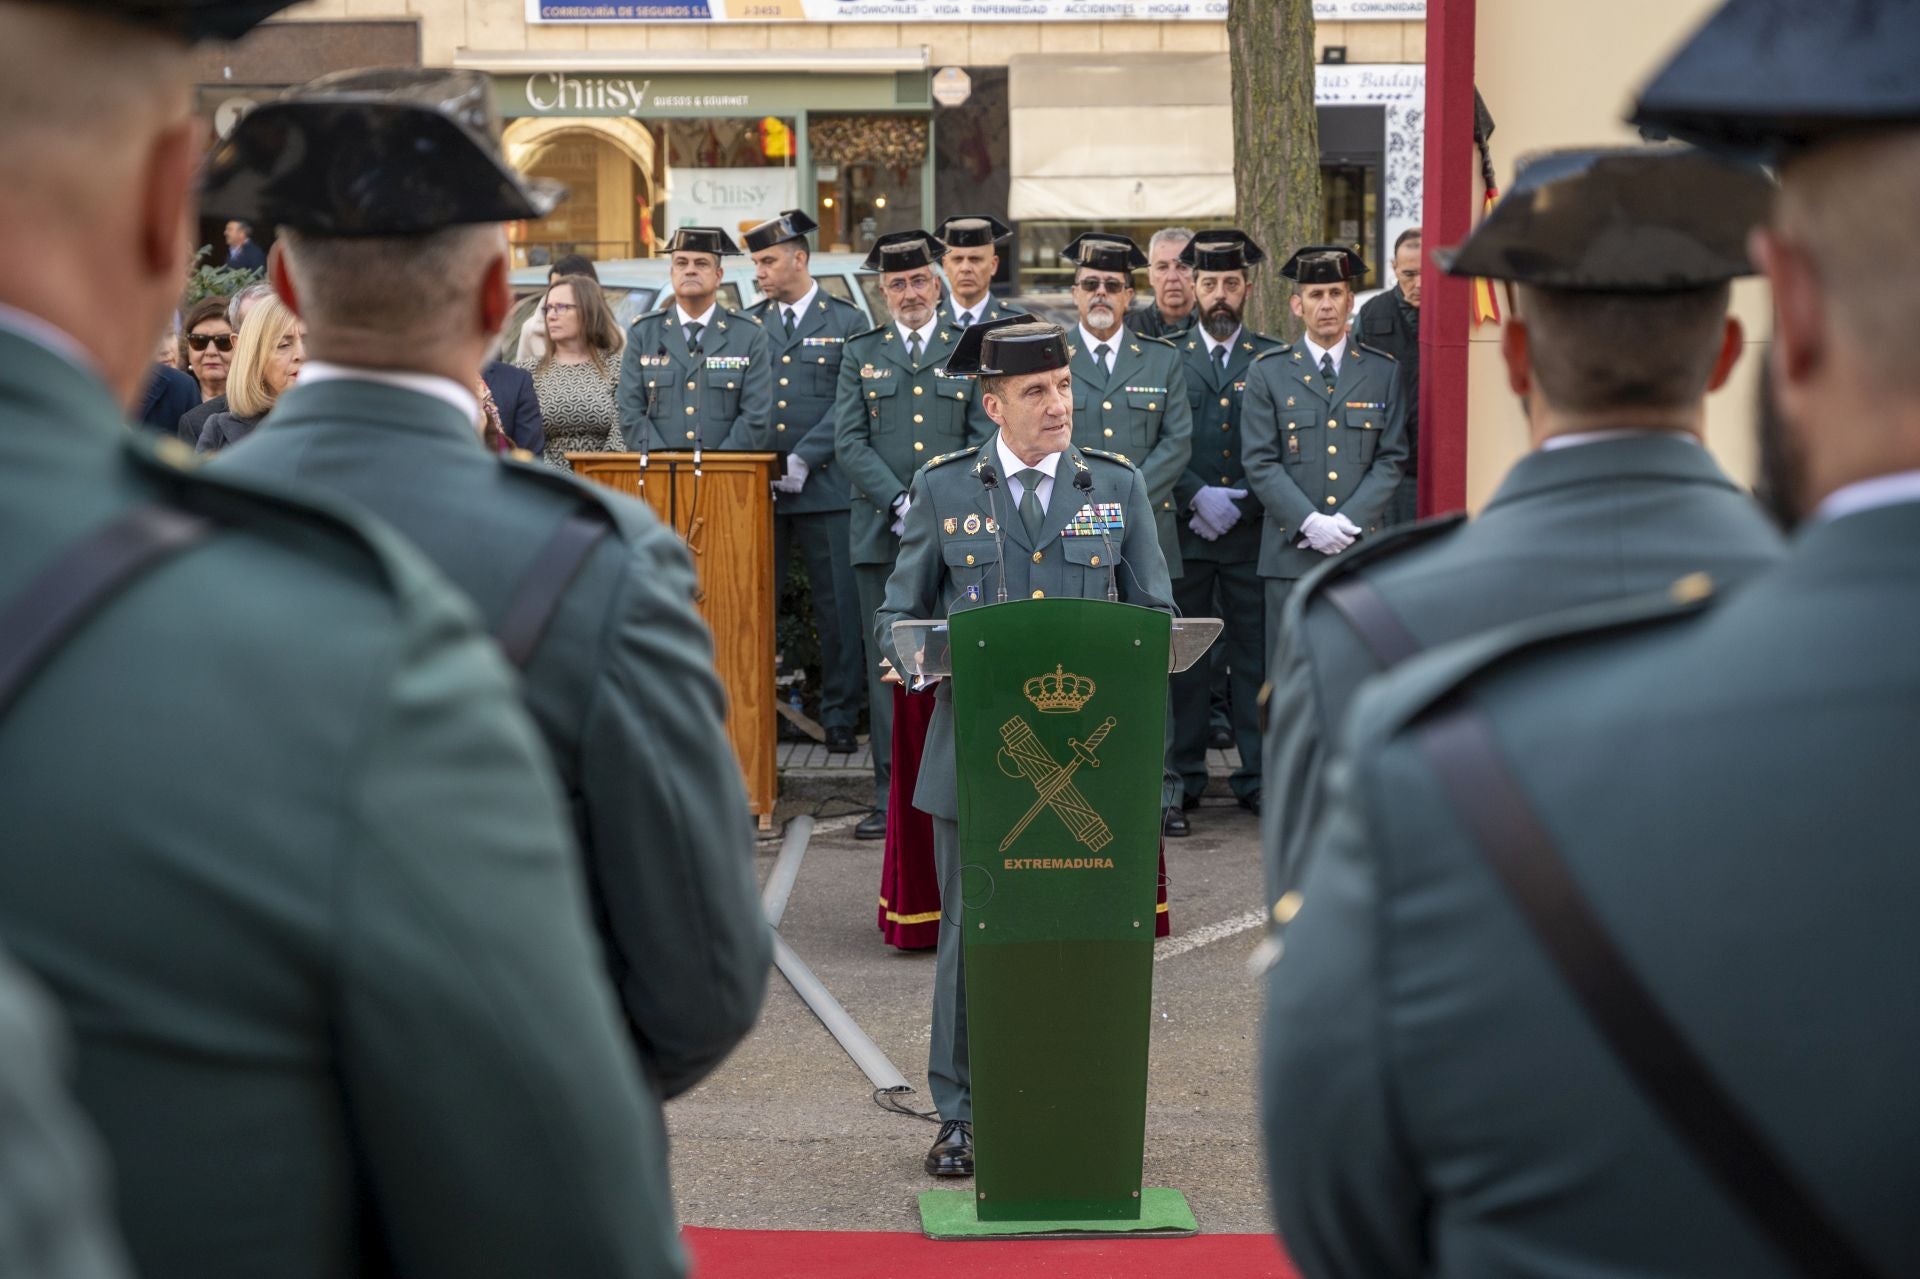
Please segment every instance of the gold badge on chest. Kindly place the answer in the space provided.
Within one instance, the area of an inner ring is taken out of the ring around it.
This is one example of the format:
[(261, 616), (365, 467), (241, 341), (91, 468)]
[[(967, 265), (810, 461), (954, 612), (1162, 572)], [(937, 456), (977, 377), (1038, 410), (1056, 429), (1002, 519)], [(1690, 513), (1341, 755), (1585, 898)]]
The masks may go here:
[(982, 527), (981, 518), (977, 513), (970, 513), (964, 520), (963, 527), (966, 534), (971, 535), (979, 533)]
[(946, 517), (943, 522), (943, 532), (950, 537), (958, 531), (958, 520), (954, 517)]

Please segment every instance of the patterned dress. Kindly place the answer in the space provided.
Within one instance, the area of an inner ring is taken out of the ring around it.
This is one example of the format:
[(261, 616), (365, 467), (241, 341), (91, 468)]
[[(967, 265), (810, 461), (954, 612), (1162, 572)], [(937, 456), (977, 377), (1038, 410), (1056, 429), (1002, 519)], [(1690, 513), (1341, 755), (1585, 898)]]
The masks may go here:
[(628, 450), (619, 426), (615, 397), (618, 381), (619, 357), (617, 353), (606, 357), (608, 373), (602, 376), (591, 363), (565, 364), (553, 360), (542, 373), (533, 360), (522, 364), (533, 376), (538, 403), (546, 426), (545, 462), (561, 469), (572, 470), (565, 456), (568, 452), (623, 451)]

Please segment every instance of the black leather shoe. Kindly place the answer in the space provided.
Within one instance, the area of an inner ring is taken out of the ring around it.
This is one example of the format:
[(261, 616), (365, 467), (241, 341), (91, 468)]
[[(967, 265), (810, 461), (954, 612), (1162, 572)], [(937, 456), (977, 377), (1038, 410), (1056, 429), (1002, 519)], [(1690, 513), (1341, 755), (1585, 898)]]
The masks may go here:
[(1169, 807), (1163, 810), (1163, 834), (1168, 837), (1181, 838), (1190, 835), (1190, 824), (1184, 812), (1178, 807)]
[(1223, 751), (1232, 749), (1236, 743), (1233, 732), (1228, 727), (1215, 727), (1210, 730), (1208, 745), (1210, 749)]
[(887, 816), (884, 811), (875, 809), (858, 823), (854, 831), (854, 837), (858, 840), (881, 840), (885, 838), (887, 825)]
[(950, 1120), (942, 1124), (937, 1138), (925, 1158), (924, 1165), (926, 1174), (937, 1177), (968, 1177), (974, 1174), (973, 1146), (970, 1121)]
[(1180, 811), (1191, 812), (1201, 807), (1201, 796), (1190, 792), (1183, 793)]
[(850, 727), (835, 726), (825, 729), (825, 746), (827, 753), (837, 755), (853, 754), (857, 748), (856, 736)]
[(1256, 790), (1238, 797), (1238, 802), (1241, 807), (1250, 811), (1257, 815), (1261, 812), (1262, 791)]

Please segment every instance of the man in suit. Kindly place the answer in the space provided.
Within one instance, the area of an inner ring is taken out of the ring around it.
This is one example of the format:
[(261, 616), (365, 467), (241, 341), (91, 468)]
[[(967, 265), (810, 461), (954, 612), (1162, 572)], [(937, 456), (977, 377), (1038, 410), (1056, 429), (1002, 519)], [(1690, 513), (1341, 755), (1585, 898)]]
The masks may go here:
[(251, 240), (252, 227), (250, 223), (238, 220), (229, 220), (225, 225), (223, 233), (228, 252), (226, 266), (230, 269), (253, 271), (264, 270), (266, 259), (263, 250)]
[(544, 423), (531, 375), (527, 370), (490, 358), (482, 367), (481, 376), (500, 415), (502, 429), (517, 448), (538, 457), (542, 455), (545, 445)]
[[(1270, 904), (1299, 882), (1306, 842), (1323, 806), (1323, 772), (1357, 688), (1386, 666), (1369, 634), (1355, 630), (1354, 593), (1376, 598), (1422, 649), (1536, 615), (1659, 589), (1695, 570), (1729, 586), (1773, 565), (1782, 553), (1779, 535), (1750, 497), (1715, 464), (1702, 439), (1705, 395), (1725, 384), (1742, 349), (1742, 326), (1728, 314), (1730, 279), (1751, 273), (1744, 241), (1772, 205), (1773, 186), (1763, 173), (1691, 152), (1639, 149), (1544, 153), (1521, 167), (1504, 200), (1448, 264), (1448, 272), (1514, 283), (1518, 298), (1501, 336), (1509, 386), (1526, 404), (1534, 451), (1515, 465), (1476, 522), (1438, 521), (1338, 556), (1306, 577), (1288, 600), (1268, 711), (1267, 772), (1275, 808), (1266, 839)], [(1657, 267), (1613, 249), (1658, 238), (1677, 246)]]
[(1386, 518), (1389, 524), (1411, 523), (1417, 516), (1419, 349), (1419, 331), (1423, 253), (1421, 231), (1417, 226), (1402, 232), (1395, 242), (1391, 261), (1396, 284), (1361, 307), (1354, 323), (1354, 337), (1362, 343), (1391, 355), (1399, 362), (1403, 383), (1402, 394), (1407, 406), (1407, 459)]
[[(1227, 625), (1219, 641), (1230, 673), (1230, 716), (1242, 763), (1228, 781), (1241, 805), (1258, 812), (1261, 800), (1259, 700), (1265, 672), (1263, 588), (1257, 571), (1262, 510), (1246, 486), (1239, 422), (1248, 369), (1259, 355), (1282, 345), (1277, 339), (1245, 330), (1242, 320), (1253, 271), (1266, 258), (1262, 249), (1241, 230), (1205, 231), (1182, 250), (1196, 290), (1196, 323), (1179, 342), (1196, 445), (1174, 490), (1182, 568), (1174, 583), (1174, 600), (1182, 616), (1219, 616)], [(1172, 677), (1172, 767), (1182, 782), (1182, 810), (1196, 809), (1207, 785), (1211, 663), (1203, 661)]]
[(141, 424), (157, 432), (170, 435), (175, 432), (182, 417), (201, 402), (199, 386), (192, 375), (156, 362), (152, 368), (137, 419)]
[(848, 487), (844, 470), (834, 462), (834, 405), (846, 341), (870, 327), (858, 306), (825, 293), (811, 277), (807, 236), (818, 225), (802, 211), (792, 210), (750, 229), (745, 238), (764, 300), (749, 310), (768, 336), (771, 356), (777, 365), (772, 446), (785, 454), (784, 473), (775, 483), (775, 589), (787, 582), (789, 557), (796, 542), (805, 558), (822, 666), (821, 719), (828, 753), (850, 754), (857, 748), (856, 731), (865, 690), (863, 629), (849, 546)]
[[(1920, 655), (1904, 638), (1920, 631), (1920, 389), (1910, 352), (1920, 333), (1914, 206), (1920, 202), (1920, 91), (1907, 65), (1920, 37), (1920, 7), (1868, 0), (1836, 8), (1734, 0), (1710, 18), (1641, 94), (1634, 124), (1777, 163), (1782, 184), (1773, 215), (1748, 241), (1776, 303), (1768, 374), (1778, 404), (1775, 488), (1805, 524), (1781, 565), (1730, 594), (1694, 575), (1667, 592), (1513, 626), (1411, 661), (1359, 696), (1344, 757), (1270, 992), (1265, 1088), (1276, 1219), (1304, 1273), (1323, 1277), (1514, 1274), (1906, 1275), (1920, 1270), (1920, 1241), (1907, 1200), (1886, 1188), (1920, 1183), (1920, 1128), (1911, 1081), (1920, 1071), (1920, 1002), (1909, 997), (1920, 945), (1910, 918), (1920, 867), (1908, 851), (1920, 811), (1912, 777)], [(1643, 242), (1650, 271), (1680, 250), (1671, 240)]]
[[(893, 646), (892, 623), (902, 620), (930, 620), (995, 601), (1003, 585), (1009, 599), (1052, 597), (1106, 599), (1111, 582), (1124, 602), (1169, 609), (1171, 592), (1142, 475), (1118, 455), (1072, 445), (1073, 381), (1065, 333), (1057, 326), (1016, 317), (971, 329), (949, 367), (981, 378), (981, 401), (997, 429), (986, 444), (932, 460), (915, 477), (899, 559), (874, 622), (874, 635), (893, 670), (912, 671)], [(928, 1073), (932, 1096), (943, 1123), (924, 1165), (930, 1176), (970, 1176), (973, 1171), (970, 1079), (961, 937), (964, 909), (956, 894), (943, 900)], [(957, 786), (950, 687), (942, 683), (925, 748), (913, 805), (932, 816), (936, 865), (942, 883), (951, 882), (959, 868)], [(1062, 535), (1082, 508), (1105, 501), (1122, 509), (1118, 552), (1124, 568), (1100, 564), (1106, 541)], [(985, 467), (997, 467), (993, 486), (982, 481)]]
[(885, 595), (911, 502), (911, 476), (928, 460), (980, 441), (992, 426), (977, 405), (975, 379), (944, 369), (960, 337), (939, 301), (940, 285), (934, 269), (946, 252), (944, 242), (920, 229), (881, 235), (867, 257), (863, 269), (879, 274), (890, 321), (846, 341), (835, 399), (835, 455), (851, 487), (850, 545), (865, 639), (871, 750), (876, 783), (874, 810), (855, 828), (858, 839), (884, 839), (891, 772), (891, 690), (882, 682), (881, 655), (870, 624)]
[(718, 302), (723, 257), (739, 255), (740, 249), (723, 230), (710, 227), (681, 227), (667, 246), (673, 293), (662, 306), (632, 321), (623, 355), (617, 399), (621, 428), (631, 448), (755, 450), (768, 449), (773, 377), (766, 336), (757, 320)]
[(1323, 560), (1380, 531), (1406, 456), (1404, 388), (1394, 358), (1348, 338), (1347, 323), (1353, 304), (1352, 280), (1366, 274), (1366, 264), (1352, 251), (1330, 245), (1301, 248), (1281, 269), (1297, 285), (1290, 306), (1306, 327), (1301, 340), (1260, 356), (1249, 372), (1243, 419), (1243, 458), (1248, 486), (1265, 510), (1258, 570), (1265, 582), (1265, 652), (1273, 653), (1285, 602), (1298, 579)]
[[(559, 786), (496, 647), (472, 621), (472, 609), (411, 548), (372, 521), (182, 460), (180, 445), (124, 426), (179, 290), (205, 133), (192, 111), (190, 37), (241, 35), (276, 1), (0, 3), (0, 75), (20, 96), (0, 145), (0, 440), (0, 600), (41, 627), (0, 626), (14, 648), (0, 722), (1, 937), (69, 1014), (76, 1042), (76, 1094), (112, 1157), (118, 1218), (143, 1279), (300, 1276), (677, 1273), (682, 1263), (667, 1203), (664, 1136), (607, 986)], [(99, 76), (103, 91), (73, 98), (59, 91), (75, 64)], [(383, 164), (358, 135), (331, 139), (327, 154)]]
[(992, 321), (1022, 313), (993, 296), (989, 289), (1000, 267), (999, 247), (1012, 237), (1012, 229), (990, 215), (961, 215), (948, 218), (935, 229), (935, 234), (947, 247), (940, 266), (948, 285), (948, 307), (956, 329), (962, 331), (976, 323)]
[(1185, 259), (1187, 246), (1194, 237), (1194, 231), (1184, 227), (1169, 227), (1158, 231), (1150, 238), (1146, 264), (1153, 296), (1146, 306), (1127, 310), (1125, 317), (1127, 328), (1142, 335), (1176, 340), (1187, 335), (1198, 321), (1193, 269)]

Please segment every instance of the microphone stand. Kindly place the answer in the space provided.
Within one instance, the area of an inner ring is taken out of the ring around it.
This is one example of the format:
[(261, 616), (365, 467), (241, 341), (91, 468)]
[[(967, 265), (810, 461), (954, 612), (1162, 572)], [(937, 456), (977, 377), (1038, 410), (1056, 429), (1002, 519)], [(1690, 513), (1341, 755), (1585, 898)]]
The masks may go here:
[(978, 472), (982, 484), (988, 495), (993, 524), (999, 568), (999, 581), (995, 603), (1007, 602), (1006, 574), (1003, 525), (997, 510), (997, 496), (999, 481), (996, 469), (990, 461), (981, 465)]

